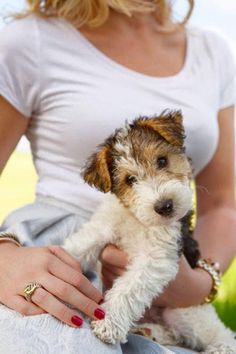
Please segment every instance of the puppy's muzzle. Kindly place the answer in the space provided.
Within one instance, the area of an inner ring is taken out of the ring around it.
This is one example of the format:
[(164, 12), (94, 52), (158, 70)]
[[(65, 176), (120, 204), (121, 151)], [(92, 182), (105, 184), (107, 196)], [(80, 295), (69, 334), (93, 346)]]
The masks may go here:
[(154, 208), (155, 212), (162, 216), (167, 217), (168, 217), (172, 216), (174, 208), (173, 201), (172, 199), (168, 199), (160, 201), (159, 201), (155, 203)]

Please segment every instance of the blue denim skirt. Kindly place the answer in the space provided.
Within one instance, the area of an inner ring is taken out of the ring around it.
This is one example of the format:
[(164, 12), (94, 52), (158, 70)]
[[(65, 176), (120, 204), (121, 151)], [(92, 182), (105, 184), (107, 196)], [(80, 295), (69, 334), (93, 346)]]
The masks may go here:
[[(177, 347), (164, 347), (142, 336), (131, 334), (128, 338), (128, 343), (121, 345), (108, 345), (103, 343), (94, 336), (90, 330), (88, 321), (85, 320), (82, 328), (73, 328), (61, 322), (49, 314), (45, 314), (33, 316), (24, 316), (0, 304), (0, 354), (100, 354), (165, 354), (172, 353), (185, 354), (196, 353), (189, 350)], [(14, 232), (25, 246), (45, 246), (51, 244), (60, 245), (68, 235), (79, 229), (83, 223), (89, 220), (91, 214), (81, 208), (77, 208), (54, 199), (40, 197), (33, 203), (14, 211), (8, 216), (0, 227), (0, 232)], [(98, 275), (92, 272), (87, 276), (98, 289), (101, 285)]]

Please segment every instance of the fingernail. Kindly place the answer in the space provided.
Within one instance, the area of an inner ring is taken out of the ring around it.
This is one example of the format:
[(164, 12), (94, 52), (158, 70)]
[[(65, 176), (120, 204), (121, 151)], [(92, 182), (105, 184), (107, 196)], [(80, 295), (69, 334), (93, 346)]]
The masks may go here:
[(94, 311), (94, 315), (97, 319), (101, 320), (104, 319), (105, 315), (105, 313), (102, 309), (98, 308)]
[(83, 319), (78, 316), (74, 315), (76, 316), (74, 316), (71, 318), (71, 322), (75, 325), (79, 327), (83, 324)]
[(97, 303), (100, 305), (103, 303), (104, 303), (104, 299), (103, 298)]

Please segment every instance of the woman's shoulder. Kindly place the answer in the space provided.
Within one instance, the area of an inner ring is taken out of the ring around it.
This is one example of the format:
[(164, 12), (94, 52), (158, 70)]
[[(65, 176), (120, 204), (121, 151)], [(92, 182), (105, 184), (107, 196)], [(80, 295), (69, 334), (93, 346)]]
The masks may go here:
[(195, 40), (195, 49), (198, 50), (202, 50), (209, 55), (213, 55), (215, 57), (216, 54), (220, 55), (221, 54), (233, 55), (232, 52), (232, 45), (231, 45), (229, 40), (223, 33), (219, 32), (216, 30), (204, 29), (196, 27), (189, 27), (187, 30), (189, 35), (194, 42)]
[(3, 27), (0, 32), (0, 47), (10, 50), (19, 51), (21, 52), (28, 49), (33, 50), (37, 46), (39, 46), (41, 41), (41, 37), (49, 37), (53, 38), (60, 37), (62, 29), (62, 25), (60, 19), (52, 18), (46, 19), (37, 15), (31, 14), (18, 19), (13, 19)]
[(191, 40), (193, 57), (196, 63), (202, 63), (198, 65), (200, 65), (206, 69), (206, 73), (209, 73), (209, 66), (212, 72), (220, 78), (222, 85), (224, 85), (224, 82), (232, 81), (236, 74), (236, 62), (235, 55), (233, 52), (233, 47), (228, 38), (223, 34), (213, 30), (203, 29), (193, 27), (187, 29)]
[(235, 103), (235, 92), (236, 64), (236, 56), (233, 51), (233, 47), (228, 38), (227, 38), (221, 33), (217, 31), (194, 28), (190, 28), (189, 33), (192, 43), (193, 58), (194, 64), (200, 68), (205, 80), (209, 79), (213, 80), (215, 88), (219, 91), (219, 107), (224, 108)]
[(14, 56), (19, 55), (26, 52), (26, 50), (33, 53), (34, 49), (37, 44), (37, 31), (35, 17), (33, 16), (28, 16), (21, 19), (15, 19), (8, 23), (1, 29), (0, 34), (0, 45), (1, 53), (9, 56), (14, 55)]

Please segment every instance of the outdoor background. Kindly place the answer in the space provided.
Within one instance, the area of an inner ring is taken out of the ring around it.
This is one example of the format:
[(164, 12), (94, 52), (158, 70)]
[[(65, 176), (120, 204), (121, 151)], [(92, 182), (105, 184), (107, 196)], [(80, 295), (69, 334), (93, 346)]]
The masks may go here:
[[(27, 203), (33, 201), (34, 197), (34, 189), (37, 178), (32, 162), (30, 154), (30, 149), (27, 141), (24, 137), (18, 145), (16, 150), (11, 157), (0, 179), (0, 223), (9, 212)], [(190, 22), (191, 25), (212, 29), (220, 33), (224, 34), (227, 39), (231, 44), (236, 59), (236, 0), (195, 0), (196, 4), (194, 12)], [(217, 301), (215, 304), (218, 312), (224, 321), (236, 331), (236, 259), (232, 266), (224, 277), (224, 281)], [(5, 18), (8, 13), (19, 11), (24, 8), (25, 0), (0, 0), (0, 30), (8, 20)], [(174, 11), (176, 19), (180, 19), (182, 14), (184, 14), (187, 8), (187, 1), (181, 0), (177, 0), (172, 2), (174, 3)]]

